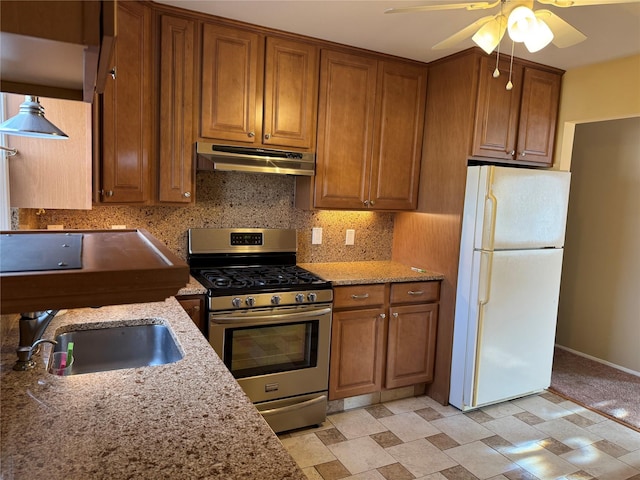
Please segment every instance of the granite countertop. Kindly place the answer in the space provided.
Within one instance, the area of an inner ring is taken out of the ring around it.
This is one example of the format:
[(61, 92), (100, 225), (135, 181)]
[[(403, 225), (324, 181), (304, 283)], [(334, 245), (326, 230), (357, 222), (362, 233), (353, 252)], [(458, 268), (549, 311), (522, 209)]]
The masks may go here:
[(52, 346), (47, 343), (35, 357), (37, 368), (27, 372), (12, 371), (18, 339), (18, 315), (3, 315), (1, 319), (0, 395), (1, 399), (1, 478), (10, 479), (44, 478), (69, 480), (126, 478), (219, 479), (304, 480), (304, 475), (178, 302), (172, 297), (162, 302), (70, 310), (55, 317), (42, 338), (53, 338), (56, 331), (99, 326), (106, 322), (141, 323), (135, 319), (150, 319), (170, 325), (184, 356), (179, 362), (165, 365), (60, 377), (47, 373), (45, 364)]
[(357, 262), (311, 263), (302, 263), (298, 265), (319, 276), (325, 280), (331, 281), (334, 286), (346, 285), (380, 283), (425, 281), (440, 280), (444, 279), (444, 275), (431, 271), (415, 271), (410, 267), (394, 261), (363, 261)]
[(190, 295), (201, 295), (207, 293), (207, 289), (203, 286), (196, 280), (190, 275), (189, 278), (189, 283), (184, 287), (179, 290), (177, 296)]

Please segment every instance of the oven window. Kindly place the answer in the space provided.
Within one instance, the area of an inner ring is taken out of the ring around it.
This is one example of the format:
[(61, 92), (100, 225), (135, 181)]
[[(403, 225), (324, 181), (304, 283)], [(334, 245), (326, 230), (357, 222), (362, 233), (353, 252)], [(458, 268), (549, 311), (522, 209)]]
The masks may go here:
[(313, 367), (317, 366), (319, 320), (308, 321), (275, 325), (232, 328), (225, 329), (224, 356), (224, 362), (236, 379)]

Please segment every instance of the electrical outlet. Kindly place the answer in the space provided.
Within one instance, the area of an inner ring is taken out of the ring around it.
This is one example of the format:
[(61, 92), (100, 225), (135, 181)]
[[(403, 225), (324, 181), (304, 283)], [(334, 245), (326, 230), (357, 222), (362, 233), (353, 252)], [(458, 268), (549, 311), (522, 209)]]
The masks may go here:
[(354, 245), (355, 237), (355, 230), (353, 229), (347, 229), (346, 232), (346, 236), (345, 245)]
[(317, 245), (322, 244), (322, 228), (318, 227), (314, 227), (313, 229), (312, 227), (312, 244)]

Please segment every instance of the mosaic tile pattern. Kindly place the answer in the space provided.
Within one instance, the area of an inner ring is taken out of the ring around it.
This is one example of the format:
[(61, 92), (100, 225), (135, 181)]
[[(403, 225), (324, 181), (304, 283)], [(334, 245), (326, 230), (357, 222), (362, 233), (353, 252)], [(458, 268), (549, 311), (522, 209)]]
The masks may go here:
[(551, 393), (547, 392), (464, 413), (451, 406), (443, 406), (426, 396), (409, 397), (331, 414), (321, 426), (280, 434), (281, 441), (310, 480), (445, 480), (537, 480), (557, 479), (562, 480), (640, 480), (640, 433), (619, 424)]
[[(310, 211), (295, 208), (295, 179), (290, 176), (233, 172), (199, 172), (196, 177), (196, 202), (187, 206), (96, 206), (91, 210), (47, 210), (41, 213), (31, 209), (12, 209), (12, 229), (29, 228), (46, 229), (48, 225), (63, 225), (65, 229), (109, 229), (113, 225), (125, 225), (129, 228), (145, 228), (180, 257), (186, 258), (188, 228), (290, 228), (298, 230), (298, 262), (323, 262), (387, 260), (391, 258), (394, 214), (390, 213), (379, 213), (364, 211)], [(323, 227), (323, 244), (311, 245), (311, 227)], [(355, 229), (355, 244), (350, 246), (345, 245), (346, 229)]]

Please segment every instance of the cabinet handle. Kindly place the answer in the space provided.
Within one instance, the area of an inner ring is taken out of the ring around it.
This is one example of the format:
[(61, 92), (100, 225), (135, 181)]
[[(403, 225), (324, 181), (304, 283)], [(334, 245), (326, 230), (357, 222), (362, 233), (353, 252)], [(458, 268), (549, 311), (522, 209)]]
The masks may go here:
[(255, 137), (255, 133), (253, 132), (249, 132), (247, 133), (248, 137), (252, 138)]
[(105, 196), (109, 197), (113, 196), (114, 192), (112, 191), (106, 191), (103, 189), (102, 188), (99, 192), (99, 193), (101, 196)]
[(191, 193), (189, 192), (184, 192), (183, 195), (183, 197), (188, 198), (192, 197), (191, 196)]
[(264, 135), (264, 138), (267, 140), (269, 140), (271, 136), (271, 135), (267, 133), (267, 134)]
[(386, 318), (386, 314), (382, 313), (379, 315), (379, 318), (384, 319)]
[(514, 156), (516, 152), (514, 151), (516, 150), (512, 150), (507, 153), (511, 156)]
[(371, 206), (375, 205), (375, 201), (373, 200), (371, 200), (370, 203)]
[(423, 295), (424, 293), (424, 291), (407, 291), (408, 295), (417, 295), (415, 296)]
[(395, 312), (391, 315), (393, 315), (393, 317), (397, 319), (399, 315), (397, 312)]
[(115, 80), (117, 76), (117, 73), (115, 65), (109, 72), (110, 75), (113, 80)]
[(522, 151), (520, 154), (521, 157), (525, 157), (526, 153), (527, 152)]
[(194, 312), (198, 312), (200, 311), (200, 307), (198, 306), (194, 306), (193, 309)]
[(353, 294), (351, 295), (352, 299), (356, 300), (365, 299), (369, 298), (369, 294), (367, 293), (358, 295)]
[(366, 208), (369, 204), (369, 201), (368, 200), (364, 200), (363, 203)]

